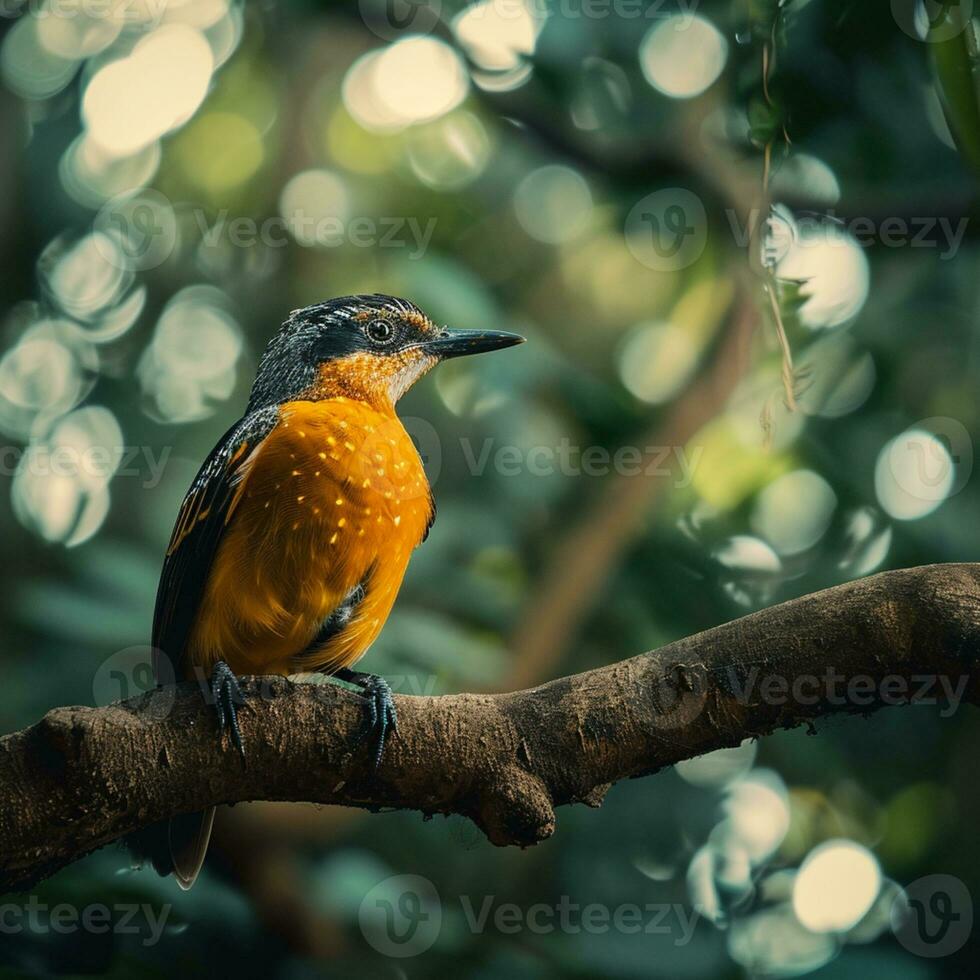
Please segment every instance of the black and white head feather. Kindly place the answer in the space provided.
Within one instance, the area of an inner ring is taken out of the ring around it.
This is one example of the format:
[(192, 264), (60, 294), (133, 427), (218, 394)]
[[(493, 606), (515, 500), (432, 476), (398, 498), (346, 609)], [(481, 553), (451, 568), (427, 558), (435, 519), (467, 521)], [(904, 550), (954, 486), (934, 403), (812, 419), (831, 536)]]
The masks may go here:
[(247, 411), (287, 402), (314, 386), (320, 364), (373, 349), (363, 327), (376, 318), (386, 319), (399, 328), (420, 328), (430, 322), (421, 309), (407, 300), (383, 294), (370, 294), (340, 297), (293, 311), (269, 342), (260, 360)]

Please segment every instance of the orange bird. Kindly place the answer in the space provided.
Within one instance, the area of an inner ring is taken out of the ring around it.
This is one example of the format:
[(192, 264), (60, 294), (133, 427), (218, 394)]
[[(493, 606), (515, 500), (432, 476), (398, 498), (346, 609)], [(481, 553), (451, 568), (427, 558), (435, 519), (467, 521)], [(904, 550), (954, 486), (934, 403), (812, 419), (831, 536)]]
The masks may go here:
[[(434, 503), (417, 450), (394, 411), (399, 397), (441, 360), (521, 344), (523, 337), (498, 331), (452, 331), (436, 326), (416, 305), (387, 295), (342, 297), (293, 312), (265, 348), (245, 412), (207, 457), (182, 503), (163, 566), (152, 630), (158, 680), (207, 678), (221, 734), (228, 730), (237, 749), (245, 755), (236, 707), (244, 701), (235, 675), (321, 671), (360, 687), (365, 698), (365, 736), (372, 736), (374, 765), (380, 762), (388, 732), (398, 726), (390, 688), (382, 678), (351, 669), (379, 634), (393, 606), (413, 550), (425, 539), (435, 517)], [(214, 815), (214, 809), (176, 818), (132, 834), (129, 847), (163, 874), (173, 873), (183, 888), (191, 887), (204, 861)]]

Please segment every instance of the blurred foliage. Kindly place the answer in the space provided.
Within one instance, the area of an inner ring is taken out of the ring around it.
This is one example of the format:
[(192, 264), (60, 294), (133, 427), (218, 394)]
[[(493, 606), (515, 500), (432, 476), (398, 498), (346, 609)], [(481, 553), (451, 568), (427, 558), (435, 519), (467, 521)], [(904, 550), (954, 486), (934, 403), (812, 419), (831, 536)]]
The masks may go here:
[[(644, 480), (650, 495), (594, 593), (576, 597), (585, 619), (536, 680), (621, 659), (760, 607), (885, 568), (976, 558), (980, 545), (972, 434), (978, 430), (977, 121), (975, 25), (948, 4), (716, 0), (686, 4), (537, 0), (411, 6), (379, 2), (227, 4), (221, 0), (127, 5), (128, 17), (89, 13), (64, 0), (58, 17), (40, 2), (3, 21), (0, 237), (0, 428), (3, 432), (3, 731), (31, 723), (54, 704), (108, 702), (137, 688), (162, 553), (179, 502), (200, 460), (241, 409), (261, 346), (289, 310), (332, 295), (379, 291), (408, 296), (447, 324), (521, 330), (531, 342), (514, 355), (443, 366), (400, 406), (432, 476), (440, 517), (412, 565), (392, 620), (364, 663), (410, 694), (505, 689), (516, 670), (512, 639), (544, 600), (551, 556), (623, 479)], [(162, 936), (26, 931), (0, 934), (0, 976), (220, 974), (523, 977), (960, 975), (972, 967), (971, 945), (940, 959), (915, 957), (892, 936), (888, 915), (899, 888), (929, 873), (952, 874), (980, 895), (976, 715), (914, 706), (783, 734), (613, 789), (602, 810), (563, 809), (555, 838), (529, 852), (498, 852), (457, 820), (235, 807), (231, 819), (265, 814), (264, 833), (222, 842), (200, 884), (185, 895), (109, 847), (36, 889), (44, 903), (146, 903), (170, 911)], [(407, 873), (430, 880), (441, 897), (442, 929), (416, 958), (388, 958), (358, 919), (380, 882)], [(663, 931), (474, 929), (470, 919), (490, 896), (495, 907), (667, 905)], [(725, 391), (698, 388), (745, 310), (753, 336)], [(664, 475), (624, 476), (608, 463), (625, 446), (644, 453), (654, 437)], [(673, 433), (674, 409), (708, 397), (705, 426), (688, 439)], [(271, 846), (282, 866), (258, 887), (246, 871)], [(847, 871), (826, 883), (817, 872), (828, 855)], [(836, 928), (807, 929), (829, 907), (842, 917)]]

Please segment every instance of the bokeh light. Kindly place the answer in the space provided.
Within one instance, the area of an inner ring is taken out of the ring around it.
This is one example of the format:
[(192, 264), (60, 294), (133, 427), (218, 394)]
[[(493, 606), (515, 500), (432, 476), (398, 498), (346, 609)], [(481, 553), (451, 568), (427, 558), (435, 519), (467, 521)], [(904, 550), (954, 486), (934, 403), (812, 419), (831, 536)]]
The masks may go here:
[(48, 245), (39, 258), (38, 269), (43, 287), (56, 305), (73, 317), (82, 321), (95, 319), (102, 311), (116, 303), (133, 280), (126, 268), (125, 259), (114, 240), (98, 231), (75, 240), (70, 235), (57, 239)]
[(887, 557), (892, 543), (892, 530), (890, 525), (883, 525), (878, 512), (870, 506), (863, 506), (851, 513), (846, 520), (844, 530), (847, 547), (839, 562), (839, 567), (847, 569), (849, 573), (857, 577), (869, 574), (881, 566)]
[(540, 5), (522, 0), (483, 0), (469, 6), (457, 16), (453, 24), (455, 35), (473, 60), (484, 69), (499, 72), (512, 71), (521, 67), (523, 60), (533, 55), (539, 33), (543, 25)]
[(344, 80), (343, 91), (344, 102), (351, 115), (365, 128), (382, 132), (399, 130), (413, 124), (436, 119), (455, 108), (465, 98), (468, 88), (468, 77), (460, 56), (444, 42), (432, 37), (408, 36), (379, 51), (372, 51), (361, 57), (349, 70)]
[(0, 74), (8, 88), (25, 99), (40, 100), (52, 97), (67, 87), (77, 72), (81, 61), (75, 57), (64, 57), (42, 43), (39, 27), (40, 18), (26, 15), (10, 28), (0, 49)]
[(718, 565), (718, 583), (723, 592), (737, 605), (752, 608), (767, 603), (782, 579), (784, 568), (780, 557), (766, 541), (751, 535), (737, 534), (724, 539), (710, 550), (710, 558)]
[(704, 17), (684, 13), (665, 16), (645, 35), (640, 47), (640, 63), (645, 77), (652, 86), (665, 95), (676, 98), (691, 98), (704, 92), (716, 81), (724, 69), (729, 46), (723, 35)]
[(67, 149), (60, 162), (59, 175), (66, 192), (76, 201), (86, 207), (97, 208), (111, 198), (136, 191), (151, 182), (159, 167), (162, 153), (160, 142), (154, 142), (134, 154), (118, 157), (106, 152), (95, 140), (83, 133)]
[(767, 977), (796, 977), (815, 971), (832, 960), (840, 950), (833, 936), (811, 932), (799, 923), (789, 903), (782, 903), (759, 911), (735, 922), (729, 934), (728, 949), (732, 958), (752, 976)]
[(872, 355), (859, 347), (851, 337), (844, 333), (834, 332), (821, 337), (806, 349), (800, 361), (800, 372), (806, 377), (806, 383), (798, 398), (799, 407), (805, 414), (827, 418), (839, 418), (855, 411), (863, 405), (873, 391), (877, 374)]
[(778, 555), (764, 540), (748, 535), (736, 535), (719, 546), (713, 553), (714, 559), (727, 568), (760, 573), (778, 573), (782, 566)]
[[(76, 363), (69, 348), (53, 337), (36, 336), (27, 338), (5, 352), (0, 362), (0, 396), (9, 409), (27, 410), (32, 417), (41, 411), (70, 405), (74, 401), (79, 390), (80, 382)], [(2, 413), (9, 418), (11, 412)]]
[(21, 457), (12, 486), (12, 503), (18, 519), (45, 539), (72, 547), (82, 544), (99, 530), (109, 511), (108, 483), (119, 464), (123, 451), (122, 431), (113, 413), (102, 406), (86, 406), (62, 418), (45, 439), (33, 442)]
[(242, 350), (241, 329), (231, 313), (228, 297), (213, 286), (199, 285), (187, 287), (172, 298), (158, 320), (152, 341), (139, 362), (138, 375), (144, 391), (151, 400), (148, 410), (152, 416), (171, 422), (187, 422), (202, 418), (213, 412), (216, 403), (229, 397), (235, 386), (237, 362)]
[(840, 201), (841, 189), (837, 176), (824, 161), (810, 154), (800, 152), (792, 155), (782, 162), (773, 175), (770, 184), (770, 191), (775, 201), (787, 197), (806, 197), (824, 207), (831, 208)]
[(592, 210), (593, 202), (589, 185), (578, 172), (566, 166), (555, 164), (534, 170), (521, 181), (514, 192), (514, 206), (520, 224), (529, 235), (539, 241), (551, 244), (557, 244), (571, 241), (586, 229)]
[(85, 58), (98, 54), (116, 40), (123, 28), (125, 18), (122, 10), (107, 4), (104, 8), (79, 0), (52, 0), (43, 6), (42, 15), (37, 18), (37, 39), (47, 52), (67, 60)]
[(128, 56), (108, 63), (98, 70), (89, 83), (83, 98), (82, 113), (90, 135), (108, 154), (120, 156), (136, 153), (189, 120), (205, 97), (214, 67), (211, 47), (200, 32), (184, 24), (168, 24), (157, 29), (142, 39)]
[(746, 740), (738, 747), (717, 750), (698, 757), (675, 764), (675, 770), (687, 782), (697, 786), (707, 787), (722, 786), (743, 775), (752, 767), (756, 757), (758, 745), (754, 740)]
[(413, 173), (426, 186), (441, 190), (460, 190), (482, 175), (491, 157), (492, 146), (489, 135), (479, 117), (469, 112), (459, 110), (429, 124), (413, 127), (407, 137), (408, 156)]
[(746, 742), (726, 756), (709, 761), (704, 769), (691, 772), (706, 779), (701, 785), (723, 786), (722, 817), (711, 829), (707, 842), (696, 851), (688, 865), (687, 884), (694, 908), (718, 925), (723, 926), (729, 923), (734, 912), (745, 905), (755, 891), (753, 869), (771, 856), (783, 839), (789, 826), (789, 812), (786, 788), (779, 776), (770, 770), (758, 769), (745, 772), (752, 751)]
[(684, 387), (697, 366), (700, 353), (699, 345), (688, 330), (672, 323), (640, 324), (626, 339), (619, 354), (619, 369), (625, 387), (638, 398), (651, 404), (657, 404), (668, 400)]
[(870, 909), (878, 894), (882, 879), (878, 862), (866, 848), (850, 840), (836, 839), (827, 841), (813, 849), (804, 861), (796, 876), (793, 889), (793, 909), (801, 924), (813, 932), (842, 932), (855, 926)]
[(770, 233), (785, 243), (780, 250), (785, 252), (775, 268), (779, 278), (800, 283), (806, 299), (799, 312), (801, 321), (813, 330), (838, 327), (854, 319), (867, 299), (870, 286), (870, 270), (865, 252), (843, 226), (835, 222), (808, 217), (804, 220), (793, 219), (790, 226), (785, 212), (775, 212), (770, 224)]
[(880, 505), (891, 517), (901, 520), (917, 520), (935, 511), (947, 498), (955, 481), (955, 464), (946, 445), (933, 433), (923, 429), (911, 428), (891, 440), (881, 449), (875, 468), (875, 490)]
[(330, 244), (332, 232), (334, 244), (351, 214), (351, 201), (346, 185), (340, 176), (326, 169), (307, 170), (294, 176), (285, 184), (280, 196), (279, 209), (292, 235), (300, 244), (309, 246)]
[(769, 769), (755, 769), (748, 775), (736, 781), (728, 788), (723, 807), (726, 817), (723, 825), (727, 834), (745, 850), (751, 862), (756, 864), (768, 859), (779, 846), (789, 829), (790, 815), (786, 787), (780, 776)]
[(792, 555), (812, 547), (823, 537), (833, 516), (837, 502), (836, 494), (824, 478), (810, 470), (797, 470), (779, 477), (761, 491), (757, 497), (751, 520), (754, 530), (768, 541), (780, 555)]

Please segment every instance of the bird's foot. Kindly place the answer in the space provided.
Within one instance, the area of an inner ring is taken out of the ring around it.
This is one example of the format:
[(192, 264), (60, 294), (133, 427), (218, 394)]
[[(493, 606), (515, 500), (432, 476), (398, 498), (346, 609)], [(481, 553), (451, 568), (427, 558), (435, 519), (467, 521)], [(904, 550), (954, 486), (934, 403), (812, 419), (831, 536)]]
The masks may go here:
[(219, 661), (214, 667), (211, 677), (210, 694), (217, 713), (220, 735), (223, 736), (226, 728), (230, 731), (231, 740), (244, 760), (245, 754), (238, 718), (238, 706), (246, 702), (235, 675), (224, 661)]
[(389, 734), (397, 736), (397, 714), (390, 686), (382, 677), (375, 675), (343, 668), (333, 675), (340, 679), (358, 686), (362, 689), (365, 708), (365, 720), (354, 742), (355, 748), (367, 738), (373, 746), (373, 758), (375, 770), (379, 767), (383, 756)]

